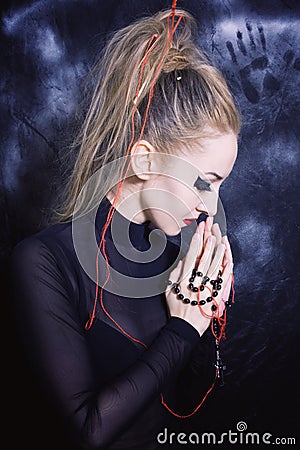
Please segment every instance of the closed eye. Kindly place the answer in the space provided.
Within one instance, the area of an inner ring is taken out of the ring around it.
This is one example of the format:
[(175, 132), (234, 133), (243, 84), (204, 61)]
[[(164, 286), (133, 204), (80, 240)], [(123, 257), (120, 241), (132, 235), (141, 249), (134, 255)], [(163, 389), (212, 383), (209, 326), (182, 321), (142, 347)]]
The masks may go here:
[(198, 176), (197, 180), (195, 181), (194, 186), (195, 187), (199, 190), (201, 191), (205, 190), (206, 191), (211, 191), (211, 184), (202, 179)]

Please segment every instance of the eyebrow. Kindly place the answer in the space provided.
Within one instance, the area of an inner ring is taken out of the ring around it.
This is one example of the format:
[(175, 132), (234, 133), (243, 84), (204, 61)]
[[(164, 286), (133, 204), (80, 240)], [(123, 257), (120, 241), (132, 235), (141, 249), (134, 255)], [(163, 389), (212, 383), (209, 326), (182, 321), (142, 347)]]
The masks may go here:
[(207, 172), (204, 174), (208, 175), (212, 175), (218, 180), (223, 180), (223, 177), (218, 174), (214, 172)]

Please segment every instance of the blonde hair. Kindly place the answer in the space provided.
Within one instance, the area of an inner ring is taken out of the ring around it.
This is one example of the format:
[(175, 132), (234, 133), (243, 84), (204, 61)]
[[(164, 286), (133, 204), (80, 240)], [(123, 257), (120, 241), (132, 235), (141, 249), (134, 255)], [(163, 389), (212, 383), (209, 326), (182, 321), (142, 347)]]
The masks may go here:
[[(134, 144), (141, 134), (145, 112), (147, 109), (147, 119), (143, 133), (143, 139), (147, 139), (158, 151), (169, 153), (203, 137), (208, 126), (222, 133), (231, 132), (238, 134), (240, 127), (240, 116), (222, 74), (212, 65), (196, 45), (196, 25), (192, 15), (182, 10), (176, 10), (176, 17), (183, 16), (182, 20), (168, 45), (170, 34), (170, 10), (160, 12), (153, 16), (141, 19), (115, 33), (105, 48), (101, 58), (92, 71), (92, 79), (96, 80), (90, 105), (79, 133), (74, 144), (80, 147), (73, 171), (67, 185), (60, 208), (55, 211), (56, 221), (69, 221), (78, 205), (78, 197), (85, 183), (96, 173), (98, 169), (123, 157), (132, 139), (132, 119), (134, 115)], [(118, 184), (120, 173), (120, 168), (111, 163), (110, 172), (97, 178), (97, 193), (101, 191), (104, 196), (112, 185), (112, 180)], [(149, 109), (147, 107), (153, 76), (157, 76)], [(140, 88), (137, 98), (137, 86), (141, 83)], [(155, 43), (150, 43), (154, 35)], [(141, 82), (141, 67), (143, 70)]]

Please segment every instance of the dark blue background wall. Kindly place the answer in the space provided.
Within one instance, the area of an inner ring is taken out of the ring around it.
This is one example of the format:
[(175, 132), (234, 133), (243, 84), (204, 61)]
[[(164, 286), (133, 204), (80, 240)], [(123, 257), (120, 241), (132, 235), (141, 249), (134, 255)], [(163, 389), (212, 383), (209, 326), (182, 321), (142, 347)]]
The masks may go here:
[[(297, 436), (297, 427), (295, 411), (299, 410), (299, 331), (299, 230), (300, 49), (300, 2), (295, 0), (185, 0), (177, 2), (195, 16), (199, 25), (199, 44), (224, 74), (234, 94), (243, 116), (238, 159), (232, 174), (222, 188), (221, 196), (227, 215), (229, 233), (235, 257), (236, 303), (230, 312), (226, 341), (223, 345), (224, 358), (227, 363), (226, 386), (214, 392), (202, 411), (190, 421), (180, 423), (181, 430), (227, 431), (234, 428), (239, 420), (245, 420), (249, 431), (271, 432), (275, 436)], [(15, 339), (8, 298), (5, 290), (7, 259), (13, 246), (21, 239), (46, 226), (47, 210), (57, 190), (57, 175), (64, 157), (65, 147), (75, 122), (76, 107), (80, 99), (81, 83), (110, 31), (129, 24), (134, 19), (170, 6), (172, 1), (144, 0), (81, 0), (73, 1), (23, 1), (2, 2), (1, 41), (1, 93), (0, 200), (2, 296), (2, 320), (6, 335), (3, 359), (7, 379), (5, 387), (8, 397), (5, 408), (9, 432), (18, 428), (18, 435), (33, 448), (39, 448), (39, 433), (48, 434), (48, 446), (57, 448), (54, 424), (35, 389), (22, 354)], [(27, 415), (28, 402), (33, 405), (35, 412)]]

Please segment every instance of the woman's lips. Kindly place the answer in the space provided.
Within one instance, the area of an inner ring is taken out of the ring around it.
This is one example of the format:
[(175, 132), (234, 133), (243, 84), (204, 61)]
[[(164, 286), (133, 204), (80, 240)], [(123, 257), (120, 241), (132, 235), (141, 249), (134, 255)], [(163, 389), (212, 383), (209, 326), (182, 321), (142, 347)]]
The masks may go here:
[(188, 219), (184, 219), (183, 221), (188, 227), (192, 222), (198, 220), (195, 218), (192, 218)]
[(199, 214), (200, 215), (196, 218), (189, 218), (183, 219), (183, 222), (188, 226), (193, 222), (198, 220), (199, 216), (202, 214), (204, 214), (208, 216), (208, 213), (205, 211), (200, 211)]

